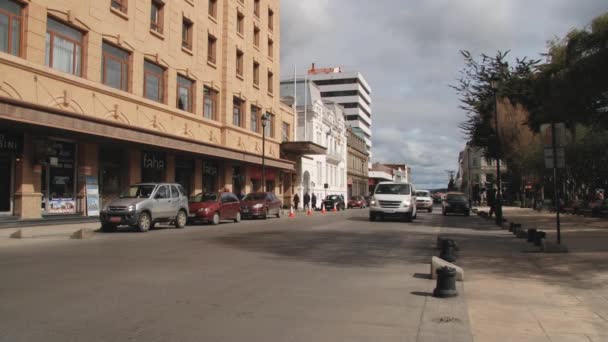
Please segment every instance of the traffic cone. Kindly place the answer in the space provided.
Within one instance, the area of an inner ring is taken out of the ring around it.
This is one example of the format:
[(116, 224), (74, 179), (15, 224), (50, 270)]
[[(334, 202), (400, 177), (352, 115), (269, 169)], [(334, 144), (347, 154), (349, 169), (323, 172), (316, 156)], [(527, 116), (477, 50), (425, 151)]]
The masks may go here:
[(322, 211), (321, 212), (323, 215), (326, 214), (326, 209), (324, 203), (322, 206)]
[(307, 216), (312, 216), (313, 213), (310, 207), (308, 207), (307, 212)]
[(293, 208), (293, 206), (290, 206), (290, 211), (288, 217), (291, 218), (295, 218), (295, 214)]
[(334, 202), (333, 210), (331, 211), (336, 212), (337, 212), (336, 204)]

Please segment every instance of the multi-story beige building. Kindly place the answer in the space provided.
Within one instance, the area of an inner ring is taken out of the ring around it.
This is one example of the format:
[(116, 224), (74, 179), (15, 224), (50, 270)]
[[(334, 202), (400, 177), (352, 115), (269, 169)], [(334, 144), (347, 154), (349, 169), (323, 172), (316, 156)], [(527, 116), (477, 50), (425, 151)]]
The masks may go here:
[[(281, 157), (281, 142), (293, 137), (294, 121), (293, 108), (282, 103), (279, 96), (280, 0), (0, 0), (0, 213), (23, 218), (34, 218), (54, 214), (88, 214), (115, 197), (131, 182), (178, 181), (192, 194), (226, 188), (237, 193), (261, 189), (262, 139), (262, 119), (266, 118), (266, 187), (288, 200), (291, 193), (291, 177), (295, 164)], [(97, 184), (100, 198), (94, 195)]]
[(353, 132), (352, 128), (347, 129), (347, 174), (348, 198), (355, 196), (368, 196), (368, 171), (369, 155), (367, 151), (366, 141), (362, 138)]

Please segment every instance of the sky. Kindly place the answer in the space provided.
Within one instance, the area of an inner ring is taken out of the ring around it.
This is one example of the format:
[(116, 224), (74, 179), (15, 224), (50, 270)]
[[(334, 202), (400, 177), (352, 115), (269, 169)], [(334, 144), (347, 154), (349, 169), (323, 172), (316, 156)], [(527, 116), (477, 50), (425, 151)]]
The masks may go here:
[(446, 187), (448, 182), (447, 170), (458, 170), (458, 155), (467, 140), (457, 125), (466, 119), (466, 113), (458, 108), (459, 100), (450, 85), (454, 85), (464, 64), (460, 50), (469, 50), (473, 55), (488, 54), (509, 50), (511, 58), (528, 56), (538, 59), (546, 50), (546, 41), (563, 36), (572, 28), (585, 26), (596, 16), (608, 10), (608, 0), (328, 0), (281, 0), (281, 61), (282, 75), (292, 76), (295, 64), (300, 75), (314, 62), (317, 67), (341, 66), (344, 71), (360, 71), (372, 87), (372, 147), (373, 161), (409, 164), (412, 169), (412, 181), (420, 189)]

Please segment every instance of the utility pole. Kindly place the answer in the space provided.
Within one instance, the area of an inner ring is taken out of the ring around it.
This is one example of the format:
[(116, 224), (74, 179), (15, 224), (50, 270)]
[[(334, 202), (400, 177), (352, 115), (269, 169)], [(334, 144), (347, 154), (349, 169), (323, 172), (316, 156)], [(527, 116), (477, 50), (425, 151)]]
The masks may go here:
[(498, 108), (498, 99), (497, 94), (498, 92), (499, 80), (495, 78), (491, 80), (491, 86), (494, 93), (494, 113), (495, 125), (496, 145), (497, 152), (496, 156), (497, 190), (495, 198), (496, 225), (502, 225), (503, 221), (502, 216), (502, 206), (501, 173), (500, 166), (501, 150), (499, 131)]

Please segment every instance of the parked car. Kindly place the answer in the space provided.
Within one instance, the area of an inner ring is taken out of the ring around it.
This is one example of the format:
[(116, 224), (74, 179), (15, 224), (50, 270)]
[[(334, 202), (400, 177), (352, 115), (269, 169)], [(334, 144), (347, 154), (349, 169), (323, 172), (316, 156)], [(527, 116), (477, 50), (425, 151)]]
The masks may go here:
[(448, 192), (445, 196), (442, 202), (442, 212), (444, 216), (450, 213), (460, 213), (466, 216), (470, 216), (470, 206), (468, 197), (464, 193), (454, 192)]
[(343, 195), (328, 195), (322, 202), (323, 206), (328, 210), (332, 210), (334, 207), (338, 210), (345, 210), (346, 206)]
[(154, 227), (155, 223), (167, 223), (174, 224), (176, 228), (181, 228), (185, 227), (189, 213), (188, 200), (185, 190), (180, 184), (170, 183), (143, 183), (130, 186), (119, 198), (108, 203), (100, 212), (100, 219), (103, 231), (115, 231), (119, 225), (127, 225), (135, 227), (141, 232), (145, 232)]
[(350, 209), (351, 208), (364, 208), (368, 205), (367, 204), (363, 196), (352, 196), (348, 203), (347, 207)]
[(214, 225), (218, 224), (223, 220), (234, 220), (234, 222), (241, 222), (240, 202), (236, 195), (230, 192), (214, 192), (212, 193), (200, 193), (190, 199), (189, 206), (190, 213), (189, 217), (189, 221), (194, 222), (210, 223)]
[(433, 198), (432, 200), (430, 191), (426, 190), (419, 190), (417, 191), (416, 192), (416, 205), (417, 209), (424, 210), (428, 211), (430, 214), (433, 210)]
[(388, 182), (380, 182), (375, 189), (370, 204), (369, 220), (374, 222), (377, 218), (394, 217), (402, 217), (406, 220), (411, 222), (412, 220), (416, 219), (417, 215), (415, 190), (414, 186), (408, 183)]
[(261, 218), (265, 219), (270, 215), (274, 215), (278, 218), (280, 218), (282, 209), (282, 202), (276, 197), (274, 193), (268, 192), (257, 192), (255, 193), (250, 193), (245, 196), (241, 202), (241, 216), (244, 218)]

